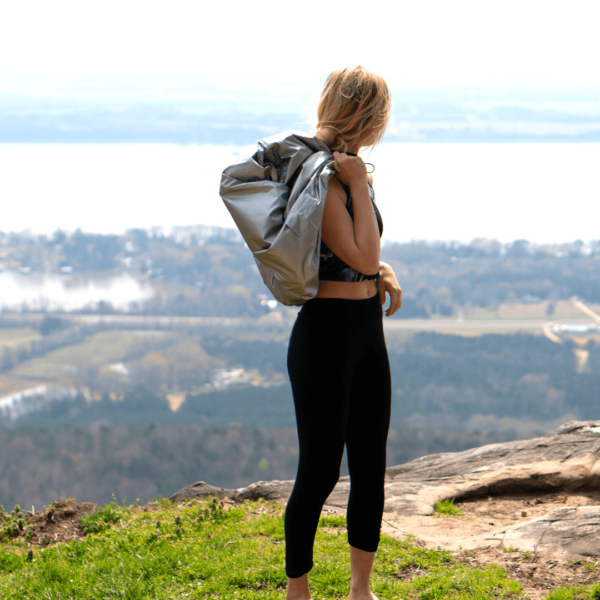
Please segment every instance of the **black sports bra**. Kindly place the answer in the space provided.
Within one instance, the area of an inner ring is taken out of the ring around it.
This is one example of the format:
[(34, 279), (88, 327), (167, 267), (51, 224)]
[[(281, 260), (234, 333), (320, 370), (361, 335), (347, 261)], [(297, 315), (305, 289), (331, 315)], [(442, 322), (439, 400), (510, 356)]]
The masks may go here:
[[(357, 271), (345, 263), (330, 250), (325, 243), (321, 239), (320, 251), (319, 280), (355, 282), (367, 280), (377, 279), (378, 274), (368, 275), (363, 274)], [(374, 201), (374, 191), (369, 182), (370, 196), (375, 213), (378, 225), (380, 237), (383, 231), (383, 224), (381, 216)], [(353, 205), (349, 187), (340, 182), (347, 196), (347, 200), (346, 207), (353, 220)]]

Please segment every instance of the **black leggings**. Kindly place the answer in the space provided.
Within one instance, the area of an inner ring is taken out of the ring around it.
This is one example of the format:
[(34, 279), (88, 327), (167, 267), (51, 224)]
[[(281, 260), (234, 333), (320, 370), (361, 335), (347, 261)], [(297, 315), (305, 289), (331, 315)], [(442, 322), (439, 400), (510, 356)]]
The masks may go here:
[(373, 553), (378, 547), (384, 502), (384, 483), (386, 464), (386, 450), (391, 408), (391, 377), (382, 321), (383, 311), (378, 294), (370, 298), (359, 300), (332, 298), (313, 298), (304, 304), (298, 314), (290, 336), (287, 361), (295, 406), (299, 443), (299, 462), (296, 480), (285, 511), (286, 571), (288, 577), (297, 578), (310, 571), (313, 565), (313, 544), (322, 508), (327, 498), (338, 481), (345, 443), (351, 486), (347, 510), (348, 541), (351, 546)]

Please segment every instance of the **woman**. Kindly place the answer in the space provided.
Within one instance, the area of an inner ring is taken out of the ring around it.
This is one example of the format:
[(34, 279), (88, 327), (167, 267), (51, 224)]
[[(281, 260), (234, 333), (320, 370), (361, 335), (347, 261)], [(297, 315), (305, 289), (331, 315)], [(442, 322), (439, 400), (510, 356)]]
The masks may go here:
[(347, 514), (352, 576), (350, 600), (374, 600), (368, 583), (379, 539), (384, 500), (384, 482), (386, 463), (386, 448), (391, 406), (391, 378), (383, 330), (382, 309), (387, 291), (391, 297), (388, 318), (401, 307), (401, 289), (390, 266), (380, 262), (380, 241), (383, 225), (373, 198), (372, 179), (358, 153), (361, 148), (372, 146), (383, 138), (391, 110), (391, 99), (385, 80), (359, 67), (334, 71), (327, 79), (320, 98), (316, 136), (328, 145), (339, 168), (337, 175), (330, 180), (322, 221), (322, 238), (318, 294), (303, 305), (297, 316), (290, 338), (287, 361), (294, 399), (300, 450), (297, 476), (285, 513), (287, 600), (309, 600), (308, 573), (313, 565), (312, 556), (314, 539), (323, 504), (337, 483), (344, 449), (346, 444), (351, 485)]

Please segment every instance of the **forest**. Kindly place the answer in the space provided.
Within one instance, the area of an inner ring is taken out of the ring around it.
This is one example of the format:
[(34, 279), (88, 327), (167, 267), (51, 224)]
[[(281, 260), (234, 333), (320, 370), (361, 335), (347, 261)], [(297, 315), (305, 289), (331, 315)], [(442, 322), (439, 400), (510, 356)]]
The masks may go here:
[[(110, 502), (112, 493), (129, 504), (139, 499), (143, 504), (159, 496), (168, 497), (183, 487), (201, 480), (219, 487), (238, 488), (256, 481), (273, 479), (290, 480), (295, 478), (298, 459), (298, 445), (295, 427), (272, 429), (250, 428), (237, 424), (226, 427), (175, 426), (150, 424), (145, 426), (123, 425), (84, 427), (70, 425), (58, 428), (25, 428), (13, 430), (0, 429), (0, 504), (10, 508), (18, 503), (24, 508), (41, 507), (58, 498), (75, 497), (78, 501)], [(427, 454), (458, 451), (516, 438), (508, 433), (483, 432), (463, 434), (442, 431), (427, 432), (403, 428), (392, 428), (388, 437), (388, 466), (402, 463)], [(342, 476), (349, 474), (345, 455), (340, 472)]]

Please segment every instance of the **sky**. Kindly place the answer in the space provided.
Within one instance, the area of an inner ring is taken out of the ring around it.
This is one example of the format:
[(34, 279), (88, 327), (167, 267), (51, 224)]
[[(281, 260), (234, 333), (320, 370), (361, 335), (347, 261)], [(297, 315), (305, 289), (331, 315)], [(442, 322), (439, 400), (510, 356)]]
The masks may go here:
[[(328, 2), (309, 0), (301, 2), (196, 1), (80, 0), (20, 0), (0, 3), (0, 95), (15, 92), (11, 86), (20, 79), (40, 83), (62, 78), (108, 81), (112, 77), (124, 82), (172, 76), (189, 76), (194, 82), (219, 80), (222, 86), (247, 90), (272, 88), (274, 83), (283, 90), (308, 89), (315, 100), (328, 72), (357, 63), (383, 76), (393, 88), (408, 86), (436, 88), (470, 86), (527, 87), (531, 89), (600, 87), (600, 37), (597, 30), (600, 14), (599, 0), (511, 0), (365, 1)], [(127, 227), (207, 223), (233, 225), (222, 206), (211, 217), (202, 207), (208, 193), (216, 194), (221, 162), (206, 184), (196, 169), (196, 154), (146, 148), (134, 158), (124, 153), (89, 147), (77, 160), (57, 149), (48, 159), (44, 149), (16, 150), (6, 147), (4, 165), (14, 161), (0, 185), (0, 195), (18, 197), (11, 219), (4, 218), (3, 229), (43, 231), (58, 226), (103, 231), (115, 221), (111, 215), (130, 214)], [(433, 150), (421, 149), (414, 154), (420, 162), (402, 184), (407, 201), (419, 194), (420, 201), (411, 203), (413, 230), (399, 229), (395, 239), (471, 239), (476, 238), (560, 240), (598, 237), (592, 224), (599, 218), (600, 188), (586, 165), (597, 158), (599, 143), (580, 159), (557, 155), (549, 167), (544, 154), (524, 158), (537, 166), (529, 168), (505, 154), (487, 170), (468, 180), (447, 175), (453, 202), (447, 203), (441, 176), (434, 174)], [(428, 198), (449, 209), (448, 217), (477, 213), (474, 208), (483, 196), (513, 203), (504, 223), (495, 218), (460, 222), (462, 229), (449, 231), (444, 218), (433, 227), (429, 221), (432, 205), (421, 192), (435, 180), (439, 182)], [(534, 216), (546, 212), (551, 194), (556, 207), (579, 201), (580, 212), (572, 212), (560, 223), (543, 223)], [(382, 165), (397, 160), (389, 153), (379, 162), (386, 189), (394, 187), (395, 170), (386, 175)], [(170, 215), (164, 215), (157, 189), (172, 197)], [(436, 165), (463, 164), (458, 156), (450, 164), (437, 149)], [(526, 203), (529, 216), (524, 223), (520, 210)], [(493, 180), (504, 183), (489, 196)], [(104, 205), (103, 222), (96, 216)], [(503, 180), (516, 175), (510, 186)], [(160, 169), (167, 162), (173, 170)], [(514, 195), (527, 188), (527, 195)]]
[(401, 83), (428, 86), (483, 84), (489, 82), (600, 86), (600, 71), (597, 67), (600, 45), (597, 29), (600, 6), (597, 0), (502, 0), (419, 0), (322, 2), (309, 0), (297, 3), (268, 0), (260, 2), (234, 1), (213, 2), (172, 0), (160, 2), (132, 0), (105, 0), (98, 2), (75, 0), (21, 0), (0, 5), (0, 73), (89, 74), (192, 74), (230, 77), (233, 83), (240, 78), (314, 82), (317, 89), (331, 69), (358, 63), (386, 78), (393, 85)]

